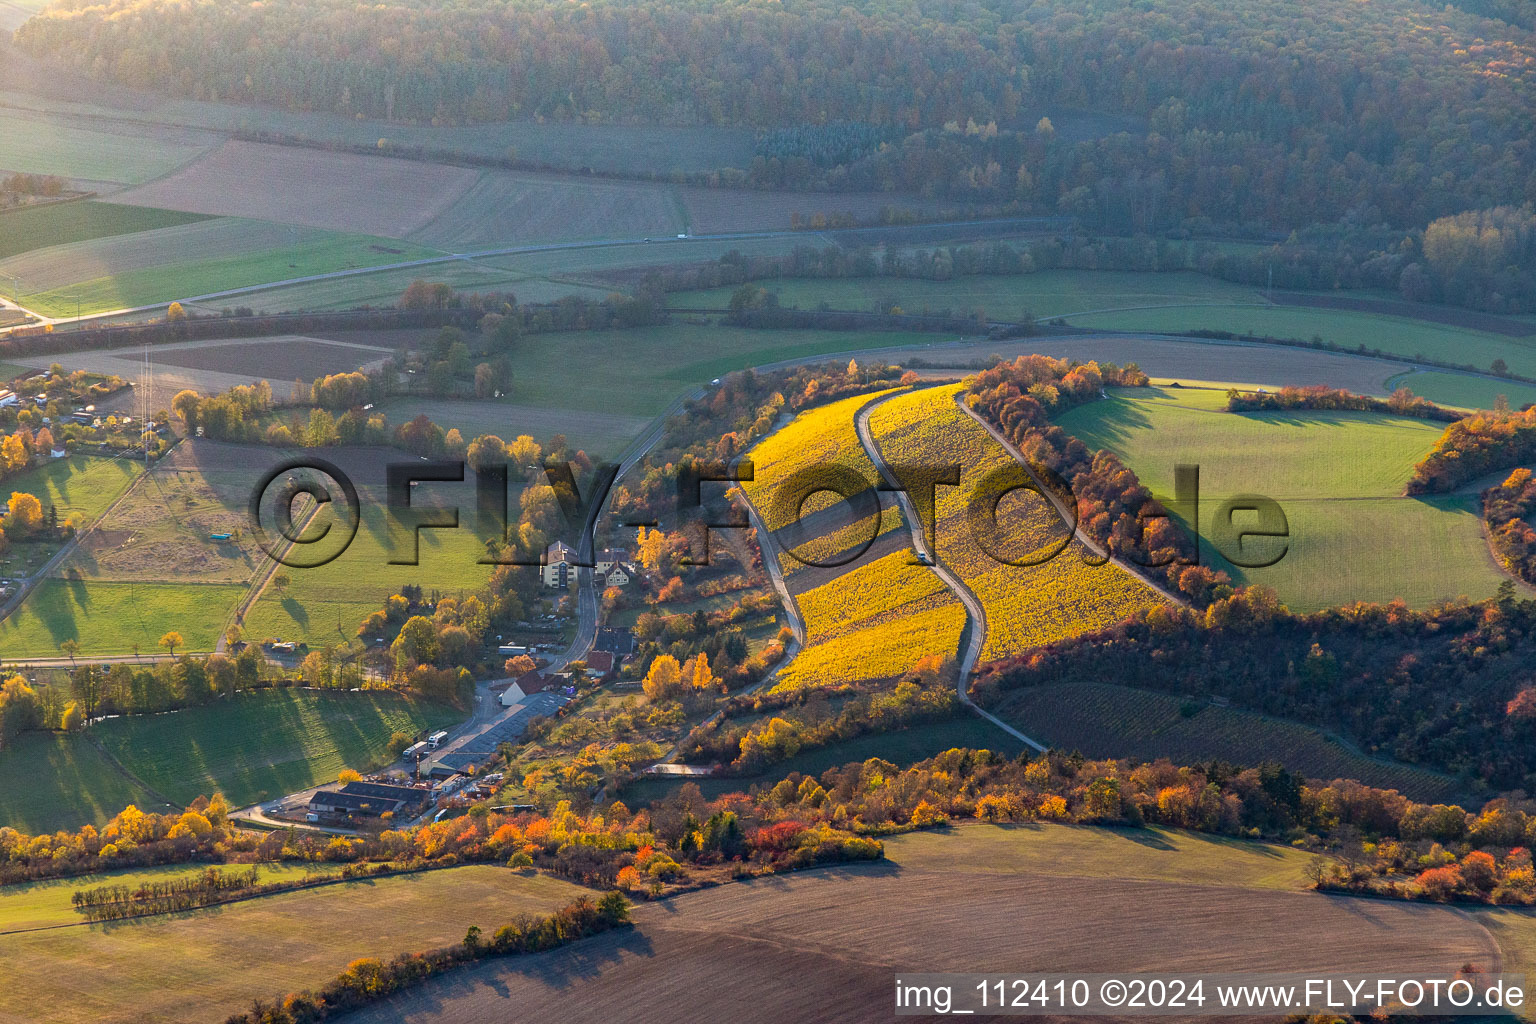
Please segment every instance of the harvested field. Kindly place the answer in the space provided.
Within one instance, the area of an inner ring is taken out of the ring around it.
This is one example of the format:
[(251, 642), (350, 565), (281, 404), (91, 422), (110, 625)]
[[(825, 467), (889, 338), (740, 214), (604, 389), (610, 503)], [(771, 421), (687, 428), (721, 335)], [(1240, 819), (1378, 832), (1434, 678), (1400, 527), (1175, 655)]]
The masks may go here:
[[(204, 441), (188, 440), (179, 445), (175, 455), (156, 464), (81, 543), (61, 569), (62, 576), (80, 575), (90, 579), (215, 583), (249, 583), (255, 571), (268, 561), (251, 534), (247, 507), (257, 471), (250, 466), (211, 471), (198, 464), (198, 454), (211, 450)], [(212, 540), (214, 534), (231, 534), (230, 540)]]
[(763, 1021), (884, 1019), (891, 1005), (892, 976), (898, 970), (1005, 971), (1093, 972), (1135, 969), (1139, 972), (1268, 970), (1450, 973), (1469, 960), (1488, 970), (1501, 963), (1499, 947), (1467, 914), (1444, 907), (1295, 893), (1304, 856), (1286, 849), (1153, 831), (967, 826), (948, 835), (924, 833), (886, 841), (890, 862), (827, 869), (695, 892), (636, 910), (636, 930), (608, 934), (563, 950), (470, 968), (345, 1018), (351, 1024), (403, 1021), (461, 1024), (516, 1015), (580, 1020), (674, 1021), (680, 1004), (699, 1020)]
[(113, 123), (91, 118), (7, 108), (0, 110), (0, 161), (7, 170), (41, 174), (54, 174), (73, 179), (136, 184), (167, 173), (193, 160), (218, 142), (218, 137), (207, 132), (171, 127), (148, 126), (127, 122)]
[(1181, 765), (1216, 760), (1250, 767), (1273, 761), (1308, 777), (1330, 781), (1336, 778), (1354, 779), (1374, 787), (1395, 789), (1421, 802), (1456, 802), (1463, 794), (1453, 778), (1427, 769), (1363, 756), (1315, 728), (1243, 710), (1209, 705), (1201, 696), (1186, 700), (1172, 695), (1102, 683), (1083, 682), (1023, 688), (992, 710), (1006, 721), (1055, 748), (1079, 751), (1089, 757), (1126, 757), (1137, 760), (1167, 758)]
[(589, 455), (616, 456), (649, 422), (648, 417), (573, 410), (496, 400), (477, 401), (432, 399), (428, 397), (402, 396), (389, 399), (378, 406), (392, 425), (404, 424), (423, 412), (445, 430), (456, 426), (467, 441), (481, 434), (493, 434), (509, 441), (522, 434), (532, 435), (542, 443), (556, 433), (564, 433), (573, 446), (586, 450)]
[(479, 177), (475, 170), (436, 164), (230, 140), (207, 156), (172, 175), (113, 197), (119, 203), (274, 221), (339, 231), (402, 238), (422, 229), (466, 193)]
[(411, 237), (415, 241), (456, 252), (463, 252), (556, 240), (669, 236), (688, 230), (679, 204), (670, 186), (629, 181), (497, 171), (485, 173), (461, 197)]
[(297, 379), (307, 382), (324, 375), (353, 371), (365, 366), (372, 366), (392, 355), (388, 350), (362, 345), (302, 336), (275, 336), (224, 342), (213, 341), (155, 348), (154, 363), (281, 382)]
[[(677, 191), (686, 211), (689, 227), (693, 233), (706, 234), (761, 230), (790, 231), (792, 214), (799, 213), (807, 222), (815, 214), (851, 213), (861, 221), (874, 220), (887, 206), (926, 213), (938, 210), (940, 203), (914, 196), (895, 193), (832, 193), (752, 191), (683, 186)], [(814, 232), (807, 232), (800, 244), (815, 244), (818, 240)]]
[(0, 955), (6, 959), (8, 984), (0, 992), (0, 1021), (9, 1024), (184, 1024), (188, 1021), (217, 1020), (249, 1007), (253, 999), (319, 985), (362, 956), (389, 958), (400, 951), (430, 948), (462, 940), (467, 924), (476, 923), (488, 933), (523, 913), (547, 913), (590, 891), (546, 876), (526, 875), (495, 866), (474, 865), (278, 894), (216, 908), (127, 922), (0, 936)]

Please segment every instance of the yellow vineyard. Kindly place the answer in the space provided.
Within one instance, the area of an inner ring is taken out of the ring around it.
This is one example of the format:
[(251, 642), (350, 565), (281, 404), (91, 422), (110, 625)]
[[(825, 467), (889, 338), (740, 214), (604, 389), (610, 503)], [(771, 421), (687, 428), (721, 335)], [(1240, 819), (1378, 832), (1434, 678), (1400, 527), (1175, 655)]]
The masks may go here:
[[(1043, 564), (1019, 566), (996, 560), (976, 541), (967, 512), (967, 498), (988, 473), (1014, 462), (1006, 449), (954, 403), (961, 385), (948, 385), (890, 398), (871, 412), (870, 428), (887, 462), (925, 465), (960, 464), (960, 486), (940, 486), (937, 495), (936, 554), (972, 589), (987, 611), (987, 637), (982, 657), (987, 660), (1008, 656), (1039, 645), (1109, 626), (1137, 609), (1163, 600), (1138, 579), (1113, 565), (1091, 566), (1083, 560), (1084, 549), (1075, 540)], [(1062, 546), (1067, 530), (1045, 499), (1030, 491), (1013, 491), (998, 505), (999, 534), (987, 541), (996, 553), (1018, 563)]]

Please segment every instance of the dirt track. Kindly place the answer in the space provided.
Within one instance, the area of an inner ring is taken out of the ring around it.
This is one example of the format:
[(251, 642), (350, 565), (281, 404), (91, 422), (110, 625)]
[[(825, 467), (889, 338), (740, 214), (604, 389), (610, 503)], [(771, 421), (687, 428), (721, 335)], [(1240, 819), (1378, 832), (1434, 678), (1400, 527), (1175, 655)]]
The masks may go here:
[(790, 1021), (891, 1020), (893, 977), (897, 971), (1005, 972), (1303, 971), (1451, 972), (1467, 961), (1495, 970), (1501, 961), (1495, 942), (1477, 923), (1446, 907), (1174, 883), (1067, 878), (973, 870), (959, 862), (915, 868), (888, 863), (829, 869), (701, 891), (637, 909), (637, 927), (538, 956), (493, 962), (443, 978), (345, 1020), (352, 1024), (405, 1021), (450, 1024), (506, 1020), (670, 1022), (684, 1020), (777, 1024)]

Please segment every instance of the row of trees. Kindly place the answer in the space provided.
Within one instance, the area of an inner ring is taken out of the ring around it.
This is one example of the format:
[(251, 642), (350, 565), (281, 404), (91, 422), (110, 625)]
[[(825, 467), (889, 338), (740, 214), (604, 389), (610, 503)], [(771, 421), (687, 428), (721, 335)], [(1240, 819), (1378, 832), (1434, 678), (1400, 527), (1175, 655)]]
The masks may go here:
[(1442, 408), (1404, 388), (1396, 389), (1388, 399), (1383, 400), (1321, 385), (1303, 387), (1286, 386), (1274, 391), (1243, 391), (1232, 389), (1228, 391), (1226, 409), (1234, 413), (1303, 410), (1356, 411), (1374, 412), (1452, 422), (1461, 419), (1463, 414)]
[(1044, 468), (1070, 491), (1060, 497), (1076, 506), (1078, 525), (1105, 550), (1143, 569), (1149, 576), (1165, 578), (1167, 586), (1200, 606), (1231, 592), (1229, 576), (1199, 565), (1196, 544), (1115, 454), (1105, 450), (1091, 452), (1082, 442), (1049, 421), (1051, 416), (1100, 397), (1105, 386), (1145, 387), (1149, 378), (1133, 363), (1121, 368), (1112, 364), (1080, 363), (1030, 354), (999, 363), (971, 378), (966, 397), (968, 404), (1008, 438), (1037, 472)]
[(1529, 468), (1520, 467), (1499, 485), (1490, 488), (1482, 495), (1484, 519), (1495, 554), (1508, 571), (1529, 583), (1536, 585), (1536, 530), (1531, 523), (1536, 513), (1536, 480)]
[(1536, 459), (1536, 406), (1519, 413), (1504, 411), (1480, 412), (1450, 424), (1427, 455), (1415, 467), (1407, 487), (1407, 493), (1413, 495), (1451, 491), (1488, 473), (1513, 468)]

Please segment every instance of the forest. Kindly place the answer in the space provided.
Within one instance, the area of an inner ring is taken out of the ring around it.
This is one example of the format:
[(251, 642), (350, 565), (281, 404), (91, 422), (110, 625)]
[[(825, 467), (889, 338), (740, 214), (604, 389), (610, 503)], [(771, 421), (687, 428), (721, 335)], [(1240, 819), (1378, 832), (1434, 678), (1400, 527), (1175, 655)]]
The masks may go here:
[[(1536, 37), (1525, 27), (1525, 3), (1481, 3), (1476, 11), (1403, 0), (1282, 5), (1253, 0), (1144, 5), (1048, 1), (958, 5), (942, 0), (809, 0), (791, 5), (735, 0), (599, 0), (593, 3), (404, 0), (375, 6), (344, 0), (166, 4), (157, 0), (61, 1), (17, 30), (19, 46), (100, 79), (203, 99), (436, 124), (515, 119), (744, 125), (765, 129), (754, 166), (735, 170), (762, 184), (813, 184), (833, 188), (884, 188), (1025, 204), (1143, 230), (1204, 223), (1286, 226), (1345, 220), (1420, 228), (1439, 217), (1536, 200), (1531, 109)], [(1055, 132), (1052, 110), (1085, 111), (1114, 119), (1102, 134)], [(1145, 134), (1119, 131), (1127, 116), (1145, 124)]]
[(1177, 694), (1204, 694), (1223, 697), (1250, 709), (1341, 731), (1370, 753), (1448, 772), (1495, 790), (1536, 788), (1536, 692), (1528, 675), (1536, 624), (1536, 601), (1516, 599), (1511, 582), (1504, 585), (1498, 598), (1478, 604), (1453, 603), (1417, 613), (1398, 600), (1385, 605), (1360, 603), (1304, 615), (1290, 612), (1265, 588), (1249, 587), (1214, 602), (1203, 612), (1164, 606), (1140, 613), (1106, 631), (1035, 650), (992, 666), (972, 687), (976, 700), (986, 706), (1017, 687), (1085, 679), (1134, 679), (1139, 687)]

